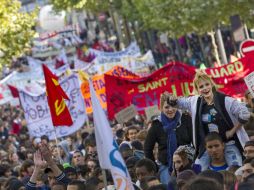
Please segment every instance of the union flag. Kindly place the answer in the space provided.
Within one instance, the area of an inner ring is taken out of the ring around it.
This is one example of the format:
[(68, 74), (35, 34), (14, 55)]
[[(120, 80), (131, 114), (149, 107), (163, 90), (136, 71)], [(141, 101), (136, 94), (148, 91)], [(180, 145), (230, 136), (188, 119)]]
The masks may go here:
[(64, 99), (69, 100), (69, 98), (68, 97), (59, 84), (58, 79), (58, 77), (51, 72), (47, 67), (47, 66), (43, 64), (43, 69), (45, 80), (46, 89), (47, 97), (53, 124), (55, 126), (62, 126), (66, 125), (67, 126), (71, 126), (73, 123), (70, 113)]

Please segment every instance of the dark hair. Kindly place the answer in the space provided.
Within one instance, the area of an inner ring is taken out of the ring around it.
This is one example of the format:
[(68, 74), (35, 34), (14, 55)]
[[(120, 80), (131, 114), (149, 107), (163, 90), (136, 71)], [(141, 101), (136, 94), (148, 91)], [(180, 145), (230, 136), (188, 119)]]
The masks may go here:
[(124, 138), (124, 130), (123, 129), (119, 129), (117, 130), (116, 131), (116, 137), (122, 139)]
[(133, 156), (129, 157), (126, 161), (126, 165), (128, 169), (129, 168), (135, 167), (136, 163), (140, 160), (137, 156)]
[(22, 172), (27, 172), (27, 169), (32, 166), (34, 166), (34, 164), (32, 160), (25, 160), (21, 166), (20, 171), (20, 173), (21, 177), (25, 177), (22, 175)]
[(193, 179), (194, 180), (189, 181), (184, 185), (183, 190), (205, 190), (203, 189), (208, 190), (223, 190), (222, 184), (221, 186), (217, 181), (216, 181), (213, 179), (205, 177), (197, 177)]
[(77, 188), (77, 190), (86, 190), (86, 186), (84, 181), (76, 180), (72, 180), (68, 185), (68, 186), (71, 185), (78, 187)]
[(158, 184), (160, 185), (155, 185), (148, 188), (147, 190), (167, 190), (167, 185), (163, 184)]
[(97, 177), (93, 176), (89, 178), (86, 180), (87, 185), (88, 184), (92, 184), (97, 185), (100, 183), (100, 179)]
[(215, 140), (219, 140), (222, 144), (223, 142), (222, 137), (216, 132), (212, 132), (208, 134), (205, 138), (205, 144), (207, 144), (207, 142)]
[(10, 177), (10, 179), (9, 177), (4, 185), (4, 189), (9, 190), (17, 190), (21, 187), (25, 187), (25, 185), (19, 180), (15, 177)]
[[(254, 183), (252, 182), (243, 182), (239, 184), (237, 189), (240, 190), (253, 190), (254, 186)], [(230, 188), (233, 189), (235, 188)]]
[(220, 173), (215, 171), (209, 170), (204, 170), (206, 171), (201, 171), (203, 172), (199, 173), (199, 176), (205, 177), (216, 180), (216, 181), (222, 185), (223, 185), (224, 181), (223, 183), (223, 174)]
[(76, 167), (76, 172), (82, 176), (83, 177), (85, 177), (90, 170), (87, 165), (80, 165)]
[(65, 185), (64, 183), (60, 181), (56, 181), (53, 185), (53, 186), (51, 189), (53, 190), (54, 188), (54, 186), (59, 185), (57, 186), (61, 186), (64, 190), (68, 190), (67, 189), (66, 183)]
[(135, 168), (139, 168), (144, 166), (146, 168), (148, 172), (152, 172), (156, 173), (157, 169), (155, 163), (151, 160), (147, 158), (144, 158), (140, 160), (136, 163)]
[(140, 181), (140, 185), (141, 189), (145, 190), (149, 188), (148, 183), (149, 182), (155, 180), (159, 179), (158, 178), (154, 176), (147, 176), (143, 177)]
[(0, 167), (0, 177), (3, 177), (7, 171), (11, 170), (11, 166), (8, 164), (1, 164)]
[(253, 167), (254, 167), (254, 158), (248, 158), (244, 160), (243, 165), (246, 164), (250, 163), (249, 164)]
[(131, 142), (131, 145), (134, 149), (143, 151), (144, 150), (143, 145), (139, 140), (135, 140)]
[(132, 130), (137, 130), (138, 133), (139, 131), (139, 130), (136, 126), (132, 125), (133, 126), (128, 127), (125, 133), (125, 138), (126, 140), (130, 140), (128, 137), (129, 131)]
[(82, 157), (83, 155), (82, 151), (78, 150), (76, 150), (73, 152), (73, 156), (75, 153), (80, 153)]
[(225, 188), (226, 186), (226, 189), (230, 189), (231, 186), (236, 183), (237, 179), (234, 173), (230, 172), (226, 170), (224, 171), (220, 171), (220, 172), (223, 176), (223, 183)]
[(42, 135), (41, 138), (41, 140), (47, 140), (45, 141), (49, 142), (49, 139), (47, 135)]

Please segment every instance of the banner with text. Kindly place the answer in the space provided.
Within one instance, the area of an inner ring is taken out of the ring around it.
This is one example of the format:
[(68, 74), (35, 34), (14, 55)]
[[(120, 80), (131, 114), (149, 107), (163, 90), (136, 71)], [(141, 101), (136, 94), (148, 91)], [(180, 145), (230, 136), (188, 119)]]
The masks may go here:
[[(160, 94), (165, 91), (168, 91), (177, 95), (178, 96), (187, 96), (191, 95), (193, 88), (192, 82), (195, 76), (196, 68), (179, 62), (172, 62), (150, 75), (149, 76), (137, 79), (130, 79), (109, 75), (105, 75), (106, 94), (108, 115), (110, 119), (113, 119), (116, 113), (132, 104), (136, 106), (137, 111), (144, 114), (144, 108), (155, 105), (159, 105)], [(233, 97), (242, 97), (247, 88), (244, 82), (243, 78), (254, 70), (254, 55), (242, 58), (235, 62), (227, 64), (217, 68), (209, 68), (204, 71), (211, 76), (215, 81), (219, 88), (219, 90)]]
[[(102, 75), (97, 75), (93, 77), (92, 78), (93, 85), (96, 92), (98, 98), (103, 109), (107, 110), (106, 92), (105, 87), (104, 74)], [(86, 113), (88, 114), (93, 112), (92, 108), (90, 91), (89, 89), (89, 85), (88, 81), (84, 81), (81, 85), (81, 91), (83, 96), (85, 100)], [(119, 66), (116, 66), (111, 69), (111, 70), (106, 73), (113, 76), (120, 76), (126, 78), (139, 78), (139, 76), (131, 72), (124, 68)]]
[(105, 60), (104, 64), (101, 64), (97, 61), (101, 58), (99, 57), (98, 57), (93, 60), (94, 64), (90, 70), (92, 71), (90, 72), (97, 72), (98, 74), (102, 74), (108, 71), (114, 67), (115, 66), (120, 65), (123, 67), (127, 68), (131, 71), (137, 73), (144, 73), (144, 71), (147, 71), (148, 74), (149, 70), (149, 66), (155, 66), (155, 62), (151, 51), (149, 50), (145, 55), (139, 56), (123, 56), (113, 57), (108, 57), (107, 61)]
[(23, 108), (28, 126), (29, 133), (31, 137), (39, 137), (43, 135), (47, 135), (51, 139), (55, 138), (54, 130), (56, 130), (56, 134), (57, 138), (64, 137), (62, 136), (67, 136), (75, 132), (82, 127), (85, 122), (87, 118), (85, 111), (84, 101), (82, 96), (80, 92), (79, 82), (77, 76), (72, 75), (60, 83), (63, 89), (66, 93), (70, 99), (70, 101), (65, 101), (71, 114), (73, 121), (73, 125), (69, 127), (65, 126), (61, 126), (54, 128), (50, 114), (49, 108), (48, 106), (46, 93), (36, 96), (32, 96), (28, 94), (23, 91), (19, 91), (20, 98), (21, 104)]
[(99, 57), (98, 62), (98, 63), (103, 64), (104, 64), (107, 59), (113, 57), (131, 56), (140, 56), (141, 54), (140, 49), (137, 43), (138, 42), (132, 42), (127, 48), (121, 51), (113, 52), (107, 52), (101, 51), (94, 49), (90, 48), (88, 51), (88, 54), (91, 54), (97, 56), (95, 57)]

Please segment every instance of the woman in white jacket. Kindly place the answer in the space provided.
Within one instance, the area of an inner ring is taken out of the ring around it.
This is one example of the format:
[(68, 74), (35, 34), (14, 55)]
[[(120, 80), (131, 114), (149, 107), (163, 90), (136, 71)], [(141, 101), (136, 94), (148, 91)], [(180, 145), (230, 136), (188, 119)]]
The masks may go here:
[(183, 97), (177, 98), (173, 95), (170, 96), (169, 100), (171, 103), (176, 101), (176, 105), (181, 109), (186, 109), (191, 112), (192, 117), (193, 137), (193, 144), (196, 150), (196, 157), (197, 155), (196, 163), (201, 165), (203, 170), (207, 169), (210, 163), (210, 159), (206, 151), (205, 146), (204, 139), (207, 134), (211, 132), (218, 132), (221, 136), (225, 144), (225, 158), (228, 166), (235, 165), (242, 166), (242, 153), (241, 155), (242, 148), (248, 140), (248, 136), (244, 129), (242, 128), (242, 124), (244, 124), (248, 121), (250, 114), (246, 106), (242, 103), (233, 98), (219, 92), (216, 88), (215, 84), (211, 78), (205, 72), (200, 71), (196, 73), (193, 83), (194, 89), (199, 95), (188, 97)]

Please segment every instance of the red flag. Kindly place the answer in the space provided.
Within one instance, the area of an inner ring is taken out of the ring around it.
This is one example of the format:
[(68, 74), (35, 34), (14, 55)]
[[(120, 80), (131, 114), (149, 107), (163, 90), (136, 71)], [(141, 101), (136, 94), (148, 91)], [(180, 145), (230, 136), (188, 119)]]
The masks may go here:
[(65, 103), (64, 99), (70, 100), (66, 94), (61, 87), (58, 82), (58, 78), (43, 64), (43, 70), (45, 78), (46, 90), (48, 98), (48, 102), (50, 109), (52, 120), (54, 126), (65, 125), (69, 126), (73, 124), (73, 122), (70, 114), (66, 104)]
[(10, 88), (11, 93), (14, 98), (18, 98), (19, 97), (19, 93), (17, 88), (15, 86), (9, 85), (8, 84), (9, 90)]
[(60, 68), (61, 67), (65, 64), (63, 60), (60, 60), (56, 59), (55, 68), (56, 69)]

